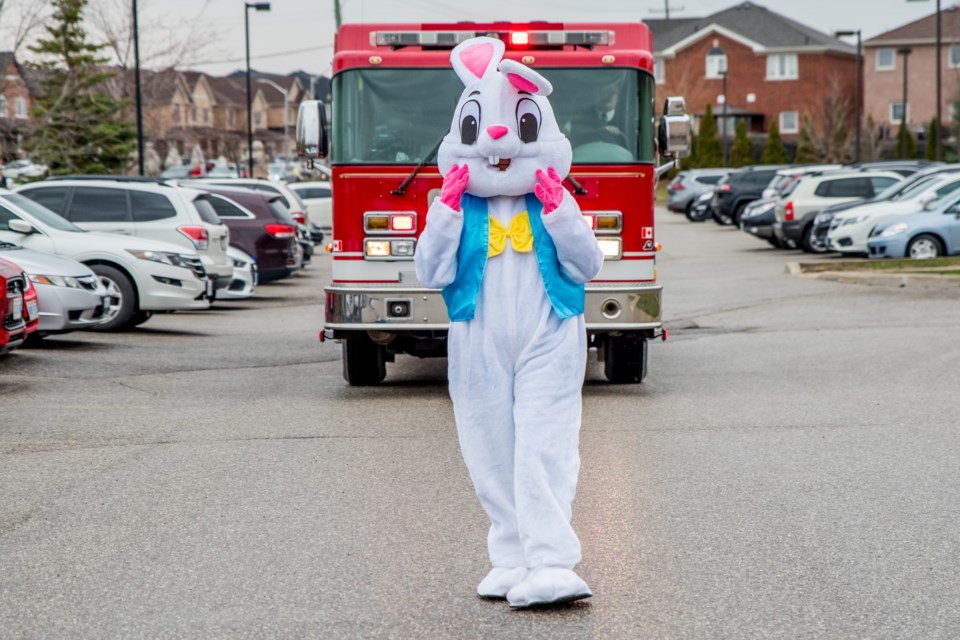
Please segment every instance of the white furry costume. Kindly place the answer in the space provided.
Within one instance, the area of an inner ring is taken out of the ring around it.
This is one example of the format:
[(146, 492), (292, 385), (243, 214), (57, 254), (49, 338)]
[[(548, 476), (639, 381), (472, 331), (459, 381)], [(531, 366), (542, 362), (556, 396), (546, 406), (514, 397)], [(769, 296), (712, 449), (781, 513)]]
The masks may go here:
[[(482, 596), (506, 597), (515, 608), (571, 600), (591, 595), (587, 587), (571, 570), (581, 559), (580, 544), (569, 523), (580, 463), (578, 452), (582, 387), (587, 349), (583, 312), (561, 319), (545, 287), (545, 276), (535, 251), (517, 252), (509, 239), (501, 253), (486, 258), (472, 319), (451, 322), (448, 341), (449, 381), (462, 453), (480, 501), (491, 521), (487, 544), (493, 570), (477, 590)], [(466, 193), (486, 199), (488, 216), (508, 228), (515, 216), (529, 208), (523, 195), (535, 191), (537, 169), (556, 168), (561, 177), (570, 172), (570, 145), (560, 131), (546, 97), (551, 89), (546, 79), (513, 61), (501, 61), (504, 46), (497, 40), (479, 38), (458, 45), (450, 59), (466, 86), (450, 131), (440, 149), (439, 166), (446, 176), (458, 162), (470, 167)], [(465, 213), (437, 199), (428, 210), (427, 225), (419, 240), (415, 257), (418, 278), (426, 287), (447, 288), (457, 276)], [(556, 249), (560, 272), (568, 281), (581, 285), (593, 279), (602, 265), (602, 254), (574, 199), (564, 191), (558, 207), (540, 218)], [(520, 125), (521, 112), (538, 115), (536, 140), (530, 141), (530, 118)], [(505, 158), (511, 160), (506, 170), (497, 167)]]

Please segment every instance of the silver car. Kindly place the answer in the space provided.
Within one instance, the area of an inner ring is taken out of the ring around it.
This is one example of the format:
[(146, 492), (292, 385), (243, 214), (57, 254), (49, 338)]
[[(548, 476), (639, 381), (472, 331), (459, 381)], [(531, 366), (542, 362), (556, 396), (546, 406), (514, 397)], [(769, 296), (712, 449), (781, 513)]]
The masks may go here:
[(0, 241), (0, 256), (16, 264), (27, 274), (37, 291), (37, 299), (39, 310), (39, 327), (31, 337), (42, 337), (46, 335), (65, 333), (94, 326), (105, 320), (110, 308), (110, 298), (106, 289), (92, 270), (77, 261), (42, 252), (27, 249), (12, 243)]

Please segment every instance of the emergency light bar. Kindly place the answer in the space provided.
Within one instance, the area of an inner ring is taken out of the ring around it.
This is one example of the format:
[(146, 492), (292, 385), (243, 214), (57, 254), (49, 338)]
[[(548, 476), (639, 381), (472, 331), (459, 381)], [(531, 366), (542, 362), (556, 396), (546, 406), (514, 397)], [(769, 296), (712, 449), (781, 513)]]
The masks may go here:
[(377, 46), (388, 46), (392, 47), (417, 46), (442, 48), (453, 47), (470, 38), (481, 36), (493, 37), (503, 40), (506, 44), (520, 48), (544, 46), (562, 46), (566, 45), (581, 46), (610, 45), (614, 43), (613, 31), (581, 31), (547, 30), (533, 31), (519, 30), (506, 32), (474, 31), (399, 31), (393, 32), (379, 31), (371, 33), (371, 44)]

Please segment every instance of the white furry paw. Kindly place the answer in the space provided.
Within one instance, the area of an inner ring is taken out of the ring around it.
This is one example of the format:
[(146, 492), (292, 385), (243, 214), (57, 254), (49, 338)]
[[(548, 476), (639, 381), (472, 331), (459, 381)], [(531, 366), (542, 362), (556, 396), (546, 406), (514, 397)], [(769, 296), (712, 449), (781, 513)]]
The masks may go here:
[(523, 581), (527, 574), (527, 569), (524, 567), (510, 568), (494, 567), (480, 583), (477, 588), (477, 592), (480, 597), (495, 599), (504, 599), (509, 591), (514, 587)]
[(512, 609), (519, 609), (568, 603), (592, 596), (592, 593), (584, 580), (571, 570), (557, 567), (541, 567), (530, 572), (523, 581), (508, 591), (506, 597)]

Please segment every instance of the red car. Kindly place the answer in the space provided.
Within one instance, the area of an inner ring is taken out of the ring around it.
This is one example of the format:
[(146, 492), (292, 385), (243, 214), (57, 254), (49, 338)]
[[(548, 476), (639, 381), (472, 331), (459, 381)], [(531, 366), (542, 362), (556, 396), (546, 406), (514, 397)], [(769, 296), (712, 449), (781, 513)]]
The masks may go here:
[(27, 279), (20, 268), (7, 261), (0, 259), (0, 286), (3, 292), (3, 299), (2, 303), (3, 313), (2, 325), (0, 325), (0, 354), (5, 353), (21, 344), (27, 336), (26, 307), (24, 296)]

